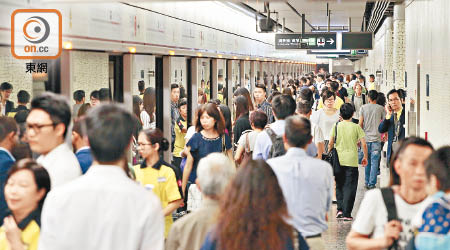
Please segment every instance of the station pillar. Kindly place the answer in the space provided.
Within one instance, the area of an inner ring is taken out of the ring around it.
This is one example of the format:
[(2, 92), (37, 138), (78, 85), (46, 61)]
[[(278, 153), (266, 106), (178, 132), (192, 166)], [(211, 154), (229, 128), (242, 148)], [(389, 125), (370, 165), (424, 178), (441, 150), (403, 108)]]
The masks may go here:
[(381, 87), (385, 87), (385, 90), (388, 91), (394, 87), (393, 64), (393, 32), (392, 17), (387, 17), (385, 23), (386, 23), (385, 34), (385, 43), (384, 64), (384, 69), (383, 76), (385, 81), (387, 85)]
[(394, 85), (395, 88), (404, 88), (405, 76), (405, 66), (406, 62), (405, 57), (406, 44), (405, 39), (406, 39), (405, 26), (405, 7), (404, 2), (394, 4), (393, 27), (393, 69), (395, 78)]

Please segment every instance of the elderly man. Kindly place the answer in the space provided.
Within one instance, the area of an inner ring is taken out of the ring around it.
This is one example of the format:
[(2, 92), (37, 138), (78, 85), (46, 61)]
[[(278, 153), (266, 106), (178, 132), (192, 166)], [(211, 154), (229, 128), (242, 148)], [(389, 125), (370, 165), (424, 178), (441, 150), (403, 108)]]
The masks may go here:
[(208, 232), (212, 227), (214, 222), (213, 218), (219, 207), (218, 201), (224, 190), (235, 173), (235, 169), (232, 164), (226, 156), (220, 153), (212, 153), (200, 160), (197, 170), (197, 176), (196, 183), (203, 195), (203, 206), (194, 212), (181, 218), (173, 224), (166, 242), (166, 250), (176, 249), (193, 250), (198, 250), (202, 245)]

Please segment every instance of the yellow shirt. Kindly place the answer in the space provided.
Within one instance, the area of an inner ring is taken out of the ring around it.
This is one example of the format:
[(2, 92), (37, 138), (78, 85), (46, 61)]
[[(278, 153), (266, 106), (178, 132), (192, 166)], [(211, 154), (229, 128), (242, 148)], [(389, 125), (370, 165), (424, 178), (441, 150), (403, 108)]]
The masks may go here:
[(223, 101), (224, 97), (223, 99), (223, 94), (219, 93), (218, 94), (218, 100), (220, 100), (221, 104), (224, 104), (224, 99)]
[(187, 123), (186, 121), (181, 119), (181, 116), (180, 118), (175, 125), (174, 132), (175, 130), (175, 138), (173, 154), (174, 157), (181, 157), (180, 153), (182, 152), (185, 146), (185, 136), (187, 134), (182, 132), (178, 123), (181, 122), (182, 126), (187, 130)]
[(372, 90), (376, 90), (376, 83), (374, 82), (369, 82), (369, 84), (368, 91)]
[[(136, 176), (136, 180), (142, 185), (147, 188), (152, 190), (156, 196), (158, 196), (162, 204), (162, 207), (165, 208), (171, 202), (181, 199), (180, 193), (178, 189), (177, 183), (174, 171), (170, 167), (163, 165), (160, 162), (156, 163), (161, 165), (159, 170), (155, 168), (148, 166), (142, 169), (140, 165), (133, 166), (133, 168)], [(171, 226), (173, 222), (172, 215), (165, 216), (165, 237), (167, 238)]]
[[(25, 227), (21, 234), (21, 239), (25, 246), (25, 249), (30, 250), (37, 250), (38, 248), (40, 229), (39, 225), (33, 220)], [(0, 250), (10, 250), (10, 247), (6, 237), (5, 231), (3, 225), (0, 229)]]
[[(335, 107), (338, 111), (340, 108), (344, 103), (344, 102), (340, 97), (336, 96), (335, 104), (334, 105), (334, 109)], [(322, 109), (324, 107), (322, 98), (320, 98), (319, 104), (317, 108), (318, 109)]]

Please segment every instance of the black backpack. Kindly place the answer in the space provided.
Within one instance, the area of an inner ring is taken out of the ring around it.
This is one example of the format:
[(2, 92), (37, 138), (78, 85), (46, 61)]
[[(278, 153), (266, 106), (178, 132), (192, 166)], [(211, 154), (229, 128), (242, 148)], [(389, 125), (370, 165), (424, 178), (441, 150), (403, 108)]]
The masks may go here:
[(270, 138), (272, 142), (272, 144), (268, 157), (268, 159), (273, 158), (284, 155), (286, 153), (282, 136), (278, 136), (271, 128), (267, 128), (266, 131)]
[[(399, 220), (397, 213), (396, 204), (395, 205), (394, 191), (389, 187), (385, 187), (387, 188), (381, 188), (382, 197), (386, 207), (388, 215), (388, 217), (387, 221), (389, 222), (392, 220)], [(398, 242), (399, 241), (395, 240), (392, 245), (388, 247), (388, 250), (397, 250), (398, 248)]]

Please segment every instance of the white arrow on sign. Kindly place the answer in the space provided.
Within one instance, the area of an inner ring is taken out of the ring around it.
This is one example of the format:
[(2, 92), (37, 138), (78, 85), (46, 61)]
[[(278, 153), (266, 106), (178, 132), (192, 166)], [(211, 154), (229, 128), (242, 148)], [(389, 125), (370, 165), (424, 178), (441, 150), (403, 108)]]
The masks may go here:
[(328, 40), (327, 41), (330, 45), (334, 43), (334, 40), (331, 38)]

